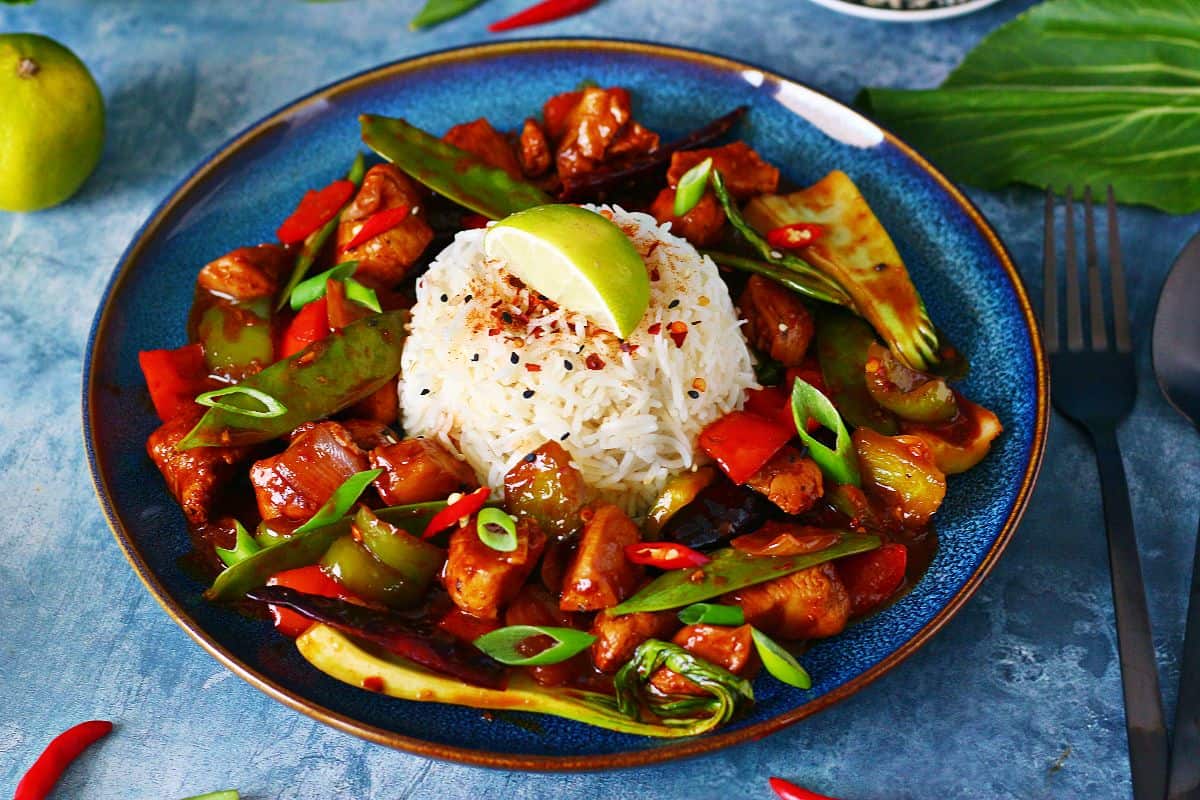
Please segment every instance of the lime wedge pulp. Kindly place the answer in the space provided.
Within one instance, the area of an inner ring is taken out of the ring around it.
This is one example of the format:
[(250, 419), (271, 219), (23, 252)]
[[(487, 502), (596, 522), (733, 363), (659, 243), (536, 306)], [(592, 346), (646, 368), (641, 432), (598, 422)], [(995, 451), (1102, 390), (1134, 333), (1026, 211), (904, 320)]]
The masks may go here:
[(503, 261), (506, 269), (530, 287), (564, 308), (583, 315), (596, 325), (626, 338), (634, 331), (648, 307), (650, 287), (646, 268), (637, 250), (618, 226), (598, 213), (572, 205), (542, 205), (516, 213), (495, 224), (485, 233), (484, 248), (486, 256)]

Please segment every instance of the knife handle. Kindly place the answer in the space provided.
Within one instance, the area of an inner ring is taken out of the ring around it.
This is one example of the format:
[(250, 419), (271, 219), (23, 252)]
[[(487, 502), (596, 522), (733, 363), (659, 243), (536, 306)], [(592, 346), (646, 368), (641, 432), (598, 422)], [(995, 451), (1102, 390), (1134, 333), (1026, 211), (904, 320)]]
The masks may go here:
[(1180, 677), (1179, 692), (1175, 718), (1168, 800), (1200, 800), (1200, 535), (1198, 533), (1192, 573)]

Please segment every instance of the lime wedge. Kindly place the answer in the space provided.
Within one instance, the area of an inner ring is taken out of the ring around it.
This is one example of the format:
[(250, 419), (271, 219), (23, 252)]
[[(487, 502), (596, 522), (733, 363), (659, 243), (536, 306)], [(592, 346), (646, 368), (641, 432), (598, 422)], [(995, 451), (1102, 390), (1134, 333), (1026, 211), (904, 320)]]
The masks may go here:
[(486, 256), (503, 261), (506, 269), (530, 287), (564, 308), (583, 315), (596, 325), (626, 338), (634, 331), (648, 307), (650, 287), (646, 268), (637, 250), (617, 225), (595, 212), (572, 205), (542, 205), (513, 214), (491, 227), (483, 238)]

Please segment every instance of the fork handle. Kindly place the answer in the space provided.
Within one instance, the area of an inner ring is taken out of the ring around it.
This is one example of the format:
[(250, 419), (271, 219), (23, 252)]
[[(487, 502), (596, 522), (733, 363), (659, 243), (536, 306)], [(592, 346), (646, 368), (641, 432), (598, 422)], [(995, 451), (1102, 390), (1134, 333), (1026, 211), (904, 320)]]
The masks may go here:
[(1169, 800), (1200, 800), (1200, 534), (1198, 534), (1192, 574), (1178, 697), (1172, 746)]
[(1167, 738), (1156, 659), (1126, 479), (1115, 432), (1112, 428), (1093, 428), (1091, 432), (1097, 457), (1104, 507), (1122, 683), (1134, 800), (1161, 800), (1166, 793), (1168, 758)]

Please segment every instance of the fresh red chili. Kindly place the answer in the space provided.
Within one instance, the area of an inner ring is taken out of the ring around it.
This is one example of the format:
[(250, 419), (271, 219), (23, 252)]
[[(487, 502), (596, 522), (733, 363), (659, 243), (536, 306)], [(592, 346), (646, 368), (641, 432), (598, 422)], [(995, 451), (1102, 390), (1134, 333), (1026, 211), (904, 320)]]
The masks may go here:
[(155, 410), (162, 421), (166, 422), (185, 411), (193, 404), (195, 397), (210, 388), (202, 346), (198, 343), (171, 350), (166, 349), (141, 351), (138, 357)]
[(359, 230), (345, 247), (346, 250), (351, 250), (380, 235), (392, 229), (409, 217), (411, 210), (410, 206), (406, 204), (378, 212), (367, 219)]
[(824, 227), (818, 224), (798, 222), (773, 229), (766, 234), (767, 241), (770, 246), (777, 249), (793, 249), (809, 246), (824, 236), (825, 232)]
[(774, 421), (746, 412), (734, 411), (718, 419), (706, 427), (700, 434), (699, 445), (721, 468), (735, 484), (743, 484), (751, 477), (787, 443), (795, 433), (794, 426), (784, 426)]
[(636, 564), (651, 566), (666, 570), (687, 568), (701, 566), (712, 560), (703, 553), (680, 544), (660, 542), (649, 542), (625, 545), (625, 555), (628, 560)]
[(304, 196), (293, 213), (277, 228), (277, 237), (282, 244), (293, 244), (301, 242), (332, 219), (351, 198), (356, 188), (354, 182), (347, 180), (337, 180), (320, 190), (309, 190)]
[(497, 22), (490, 24), (488, 28), (493, 33), (506, 31), (522, 27), (536, 25), (560, 19), (580, 13), (596, 5), (599, 0), (544, 0), (538, 3)]
[(834, 800), (836, 799), (803, 788), (783, 779), (776, 777), (770, 777), (769, 782), (770, 786), (780, 800)]
[(14, 800), (43, 800), (48, 797), (62, 774), (79, 755), (92, 744), (112, 731), (113, 725), (110, 721), (93, 720), (76, 725), (53, 739), (17, 785)]
[(482, 487), (461, 498), (435, 514), (428, 524), (423, 534), (423, 538), (429, 538), (453, 525), (460, 519), (474, 514), (483, 507), (490, 493), (490, 488)]
[(282, 340), (280, 357), (287, 358), (302, 350), (312, 343), (326, 338), (330, 332), (327, 301), (324, 296), (302, 307), (288, 326)]

